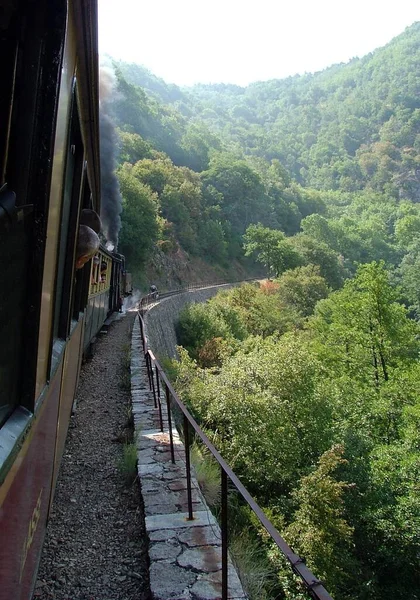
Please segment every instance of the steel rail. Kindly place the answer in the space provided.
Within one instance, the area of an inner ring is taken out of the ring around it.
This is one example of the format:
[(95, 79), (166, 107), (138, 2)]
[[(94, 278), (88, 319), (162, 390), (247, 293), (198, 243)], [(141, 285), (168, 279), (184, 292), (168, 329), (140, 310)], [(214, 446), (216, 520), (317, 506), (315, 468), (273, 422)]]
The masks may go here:
[(154, 293), (150, 293), (143, 296), (139, 303), (140, 309), (146, 308), (151, 304), (159, 300), (190, 291), (194, 291), (211, 287), (220, 287), (228, 285), (235, 285), (248, 282), (255, 282), (259, 280), (258, 278), (250, 278), (236, 281), (216, 280), (211, 282), (190, 284), (186, 286), (163, 292), (159, 292), (157, 299)]
[(172, 461), (174, 462), (174, 454), (172, 430), (171, 397), (183, 415), (183, 423), (187, 470), (187, 487), (189, 519), (193, 518), (191, 495), (190, 464), (189, 455), (189, 427), (191, 426), (197, 435), (221, 467), (222, 505), (226, 507), (222, 511), (222, 540), (224, 540), (222, 551), (222, 571), (223, 575), (222, 588), (222, 600), (227, 599), (227, 503), (227, 483), (226, 476), (230, 480), (259, 520), (289, 563), (294, 573), (299, 576), (308, 594), (316, 600), (333, 600), (319, 579), (317, 579), (298, 554), (294, 552), (270, 521), (251, 495), (200, 427), (179, 397), (155, 355), (148, 347), (145, 332), (145, 324), (143, 318), (139, 311), (139, 315), (142, 342), (148, 373), (150, 388), (155, 391), (153, 374), (165, 384), (165, 390)]

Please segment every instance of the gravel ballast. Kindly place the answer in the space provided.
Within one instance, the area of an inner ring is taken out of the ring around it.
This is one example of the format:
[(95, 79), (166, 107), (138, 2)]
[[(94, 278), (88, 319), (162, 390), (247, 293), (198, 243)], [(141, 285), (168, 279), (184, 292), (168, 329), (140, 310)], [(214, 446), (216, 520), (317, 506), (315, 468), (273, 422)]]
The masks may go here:
[(77, 394), (77, 410), (71, 421), (46, 537), (33, 600), (150, 600), (148, 546), (144, 523), (144, 513), (138, 479), (128, 485), (119, 465), (123, 452), (123, 443), (130, 437), (129, 420), (130, 400), (128, 362), (132, 325), (136, 313), (129, 312), (111, 325), (107, 333), (99, 336), (93, 358), (83, 366)]

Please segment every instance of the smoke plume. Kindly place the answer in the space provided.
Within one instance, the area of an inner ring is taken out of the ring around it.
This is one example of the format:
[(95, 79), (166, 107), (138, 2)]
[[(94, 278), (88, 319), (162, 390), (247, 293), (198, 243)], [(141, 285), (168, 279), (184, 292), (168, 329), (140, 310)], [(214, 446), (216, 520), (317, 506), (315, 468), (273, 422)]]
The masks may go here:
[(120, 216), (122, 209), (121, 195), (117, 178), (115, 172), (116, 167), (117, 143), (117, 138), (113, 121), (110, 112), (110, 100), (115, 90), (115, 78), (113, 72), (109, 69), (105, 67), (101, 67), (99, 76), (100, 82), (100, 142), (101, 164), (101, 209), (102, 231), (107, 241), (106, 245), (107, 249), (112, 250), (117, 249), (119, 232), (121, 227), (121, 221)]

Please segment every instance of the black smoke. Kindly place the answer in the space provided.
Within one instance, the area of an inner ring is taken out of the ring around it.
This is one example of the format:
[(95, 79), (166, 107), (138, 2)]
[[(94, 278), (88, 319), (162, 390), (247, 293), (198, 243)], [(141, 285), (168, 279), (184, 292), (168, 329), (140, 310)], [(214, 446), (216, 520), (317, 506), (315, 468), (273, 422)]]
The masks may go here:
[(117, 138), (113, 121), (110, 112), (110, 98), (112, 94), (114, 85), (114, 80), (109, 70), (105, 69), (100, 69), (100, 143), (101, 165), (101, 209), (102, 231), (107, 241), (107, 247), (111, 250), (117, 250), (119, 233), (121, 226), (121, 220), (120, 216), (122, 209), (121, 195), (118, 180), (115, 173), (117, 163), (116, 159), (117, 155)]

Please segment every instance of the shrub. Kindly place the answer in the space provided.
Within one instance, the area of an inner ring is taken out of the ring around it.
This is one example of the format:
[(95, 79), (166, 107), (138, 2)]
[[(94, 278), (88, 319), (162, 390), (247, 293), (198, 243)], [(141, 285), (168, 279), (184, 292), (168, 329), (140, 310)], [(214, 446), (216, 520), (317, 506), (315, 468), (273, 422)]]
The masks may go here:
[(123, 476), (127, 485), (131, 485), (137, 476), (137, 451), (136, 442), (124, 444), (123, 449), (123, 453), (119, 460), (118, 464), (119, 470)]

